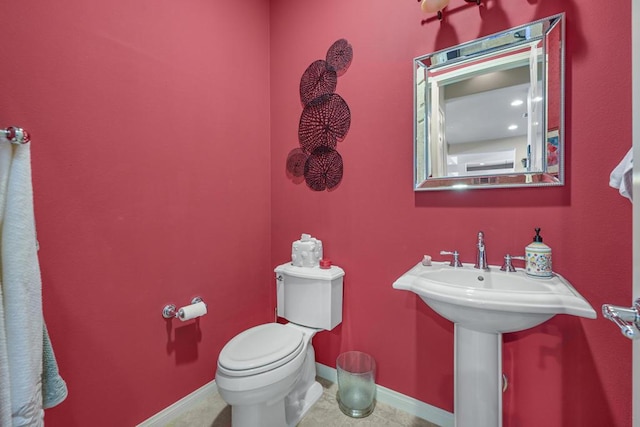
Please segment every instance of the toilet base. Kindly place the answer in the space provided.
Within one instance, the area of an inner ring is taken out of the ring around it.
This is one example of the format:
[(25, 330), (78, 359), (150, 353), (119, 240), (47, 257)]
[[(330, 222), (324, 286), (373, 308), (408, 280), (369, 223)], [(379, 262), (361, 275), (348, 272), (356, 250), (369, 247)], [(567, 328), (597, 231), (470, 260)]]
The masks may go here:
[[(232, 427), (295, 427), (315, 403), (319, 400), (323, 393), (323, 387), (316, 381), (315, 352), (310, 342), (307, 346), (301, 366), (291, 374), (274, 383), (266, 384), (263, 387), (251, 390), (237, 391), (229, 390), (230, 384), (227, 377), (218, 372), (216, 377), (220, 382), (218, 391), (223, 399), (232, 406)], [(306, 337), (310, 341), (315, 331)], [(225, 387), (221, 387), (224, 383)]]
[(295, 418), (287, 423), (286, 417), (285, 404), (284, 400), (280, 400), (263, 405), (232, 405), (232, 427), (239, 427), (249, 426), (254, 427), (295, 427), (321, 397), (323, 393), (323, 388), (318, 382), (314, 382), (304, 395), (299, 402), (302, 406), (296, 411)]
[(253, 426), (257, 427), (286, 426), (284, 406), (283, 400), (279, 400), (270, 405), (269, 404), (261, 405), (250, 405), (246, 406), (240, 405), (232, 405), (232, 427), (245, 427)]
[(322, 396), (323, 392), (323, 388), (320, 383), (314, 382), (310, 388), (307, 391), (303, 398), (303, 405), (301, 410), (297, 417), (289, 423), (289, 427), (295, 427), (301, 420), (309, 411), (312, 407)]

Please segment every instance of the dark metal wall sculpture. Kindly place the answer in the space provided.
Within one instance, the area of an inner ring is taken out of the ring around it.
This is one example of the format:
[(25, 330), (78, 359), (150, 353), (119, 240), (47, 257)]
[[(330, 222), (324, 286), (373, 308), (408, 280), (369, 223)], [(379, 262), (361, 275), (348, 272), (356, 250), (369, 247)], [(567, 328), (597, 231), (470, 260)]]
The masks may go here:
[(300, 145), (305, 152), (312, 153), (316, 148), (323, 147), (336, 148), (338, 142), (343, 140), (349, 130), (351, 118), (349, 107), (342, 97), (334, 93), (322, 95), (309, 102), (304, 108), (300, 118), (298, 134)]
[(342, 76), (346, 72), (350, 65), (353, 57), (353, 53), (352, 46), (344, 39), (340, 39), (335, 42), (328, 50), (326, 57), (326, 61), (331, 68), (335, 70), (338, 76)]
[(343, 163), (342, 158), (338, 152), (332, 148), (321, 146), (314, 150), (307, 159), (304, 168), (304, 175), (306, 183), (312, 190), (318, 191), (329, 190), (337, 186), (341, 181), (343, 173)]
[(287, 160), (287, 173), (296, 184), (303, 178), (309, 188), (315, 191), (333, 190), (341, 181), (343, 174), (343, 163), (342, 158), (336, 149), (338, 143), (344, 139), (349, 130), (351, 122), (351, 113), (345, 100), (335, 92), (337, 85), (337, 78), (345, 73), (352, 62), (353, 52), (351, 45), (344, 39), (339, 39), (328, 49), (325, 60), (316, 60), (307, 67), (300, 81), (300, 98), (303, 109), (299, 122), (298, 137), (300, 146), (289, 153)]
[(307, 104), (314, 99), (319, 96), (335, 92), (337, 84), (337, 74), (335, 70), (329, 67), (327, 61), (323, 60), (316, 60), (305, 70), (300, 82), (300, 96), (303, 106)]
[(289, 152), (287, 159), (286, 167), (288, 176), (295, 184), (301, 184), (304, 180), (304, 169), (308, 155), (300, 148), (295, 148)]

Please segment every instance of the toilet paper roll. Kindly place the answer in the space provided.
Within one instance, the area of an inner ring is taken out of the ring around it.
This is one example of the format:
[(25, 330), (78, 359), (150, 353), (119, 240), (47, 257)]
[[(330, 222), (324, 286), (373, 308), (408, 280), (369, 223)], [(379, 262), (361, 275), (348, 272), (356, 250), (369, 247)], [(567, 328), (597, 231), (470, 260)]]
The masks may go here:
[(192, 304), (188, 306), (182, 307), (178, 310), (178, 318), (182, 321), (187, 321), (206, 314), (207, 312), (207, 305), (203, 302), (197, 302), (199, 303)]

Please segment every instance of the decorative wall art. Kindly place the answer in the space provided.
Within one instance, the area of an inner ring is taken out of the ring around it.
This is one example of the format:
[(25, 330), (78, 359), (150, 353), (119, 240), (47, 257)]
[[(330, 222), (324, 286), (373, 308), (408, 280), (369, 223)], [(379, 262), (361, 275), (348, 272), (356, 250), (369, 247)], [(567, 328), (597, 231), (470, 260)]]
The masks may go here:
[(299, 122), (298, 139), (300, 147), (292, 150), (287, 157), (286, 167), (289, 178), (297, 184), (304, 180), (308, 187), (315, 191), (333, 190), (341, 181), (343, 174), (343, 159), (336, 149), (339, 142), (343, 141), (350, 128), (351, 120), (350, 110), (346, 102), (336, 91), (338, 77), (344, 75), (353, 60), (353, 49), (346, 39), (339, 39), (328, 49), (325, 60), (317, 60), (310, 64), (303, 74), (300, 83), (300, 98), (303, 109)]
[(322, 95), (309, 102), (304, 108), (300, 118), (298, 134), (299, 143), (304, 151), (309, 153), (319, 147), (323, 147), (336, 148), (338, 142), (343, 140), (349, 129), (351, 117), (349, 108), (347, 104), (338, 94), (330, 93), (331, 94)]
[(305, 165), (308, 155), (300, 148), (295, 148), (288, 153), (286, 167), (289, 178), (296, 184), (301, 184), (304, 180), (304, 171)]
[(300, 82), (300, 96), (303, 107), (319, 96), (334, 93), (337, 85), (337, 74), (335, 70), (331, 68), (326, 60), (316, 60), (305, 70)]
[(304, 166), (304, 175), (306, 183), (312, 190), (317, 191), (329, 190), (335, 187), (340, 183), (343, 173), (343, 163), (342, 158), (336, 150), (325, 146), (320, 146), (311, 153), (307, 159)]

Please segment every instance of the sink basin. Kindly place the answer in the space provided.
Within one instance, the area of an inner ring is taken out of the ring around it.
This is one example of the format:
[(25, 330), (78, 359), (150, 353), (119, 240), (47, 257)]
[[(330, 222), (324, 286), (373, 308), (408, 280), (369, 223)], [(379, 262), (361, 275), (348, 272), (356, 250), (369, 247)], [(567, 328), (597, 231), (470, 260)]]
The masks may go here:
[(415, 293), (436, 312), (447, 319), (468, 329), (492, 333), (514, 332), (530, 328), (544, 322), (557, 314), (566, 314), (589, 318), (596, 318), (596, 312), (584, 298), (562, 276), (555, 274), (550, 278), (543, 279), (529, 277), (522, 268), (512, 272), (500, 271), (499, 267), (493, 266), (487, 271), (475, 269), (471, 263), (455, 268), (444, 262), (436, 262), (431, 266), (423, 266), (420, 262), (392, 284), (395, 289), (408, 290)]

